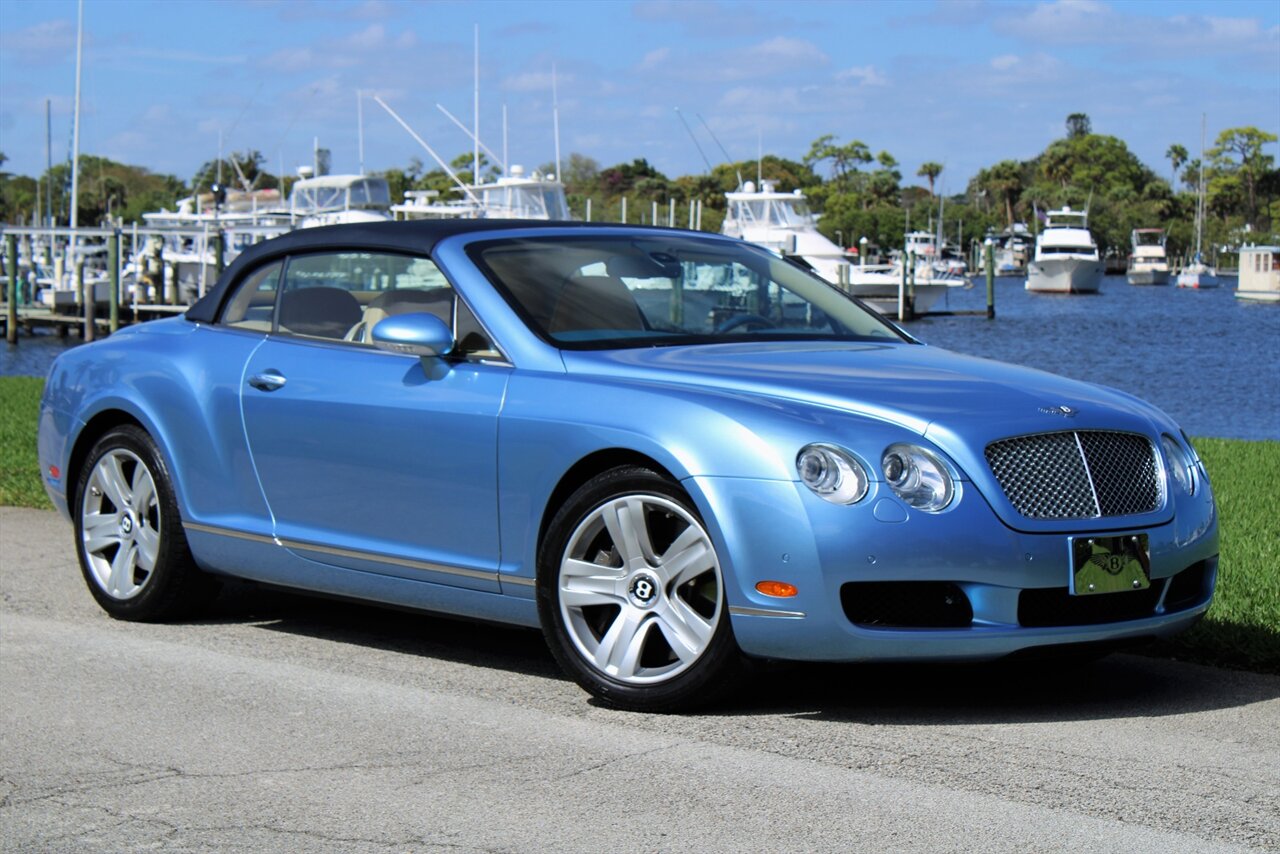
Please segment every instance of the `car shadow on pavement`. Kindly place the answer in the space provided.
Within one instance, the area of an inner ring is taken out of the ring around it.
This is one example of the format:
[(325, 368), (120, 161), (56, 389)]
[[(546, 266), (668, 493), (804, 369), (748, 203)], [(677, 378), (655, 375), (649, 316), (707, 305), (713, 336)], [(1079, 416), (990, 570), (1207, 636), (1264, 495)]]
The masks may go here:
[[(1166, 716), (1243, 706), (1280, 697), (1280, 678), (1121, 652), (1088, 664), (1051, 657), (975, 664), (856, 664), (766, 663), (754, 666), (738, 691), (716, 705), (695, 713), (704, 716), (784, 715), (807, 719), (893, 725), (1026, 723)], [(197, 623), (255, 624), (267, 630), (569, 682), (556, 665), (537, 630), (324, 598), (232, 580)]]
[(217, 598), (195, 623), (255, 624), (267, 630), (383, 650), (546, 677), (559, 677), (561, 673), (536, 629), (473, 620), (290, 591), (237, 580), (226, 580)]
[(793, 664), (759, 674), (722, 713), (749, 714), (760, 711), (818, 720), (910, 725), (1060, 722), (1175, 715), (1244, 706), (1280, 697), (1280, 678), (1189, 664), (1132, 653), (1117, 653), (1090, 663), (1051, 658), (967, 664)]

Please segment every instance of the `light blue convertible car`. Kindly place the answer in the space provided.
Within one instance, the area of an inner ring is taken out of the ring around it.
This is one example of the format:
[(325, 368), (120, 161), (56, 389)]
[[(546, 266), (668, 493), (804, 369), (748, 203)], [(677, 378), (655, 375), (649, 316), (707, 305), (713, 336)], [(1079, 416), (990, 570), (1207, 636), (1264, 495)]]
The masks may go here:
[(749, 659), (848, 661), (979, 660), (1050, 648), (1089, 652), (1187, 629), (1209, 608), (1218, 566), (1218, 522), (1210, 485), (1195, 451), (1169, 416), (1126, 393), (928, 347), (808, 272), (743, 241), (685, 231), (610, 225), (446, 221), (364, 224), (298, 231), (247, 249), (185, 317), (143, 324), (63, 354), (53, 366), (42, 405), (38, 454), (50, 498), (74, 523), (76, 549), (89, 590), (111, 616), (133, 620), (175, 619), (210, 599), (219, 574), (344, 597), (541, 628), (556, 659), (586, 690), (615, 707), (666, 711), (712, 700), (734, 684)]

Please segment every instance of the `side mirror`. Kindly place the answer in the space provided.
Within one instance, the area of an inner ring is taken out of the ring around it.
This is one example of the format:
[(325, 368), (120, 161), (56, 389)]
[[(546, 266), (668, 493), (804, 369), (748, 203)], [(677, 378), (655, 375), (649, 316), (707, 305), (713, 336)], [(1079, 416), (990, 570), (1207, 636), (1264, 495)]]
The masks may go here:
[(424, 312), (403, 314), (386, 317), (374, 326), (371, 334), (372, 342), (378, 349), (423, 357), (435, 357), (447, 355), (454, 347), (453, 331), (436, 315)]

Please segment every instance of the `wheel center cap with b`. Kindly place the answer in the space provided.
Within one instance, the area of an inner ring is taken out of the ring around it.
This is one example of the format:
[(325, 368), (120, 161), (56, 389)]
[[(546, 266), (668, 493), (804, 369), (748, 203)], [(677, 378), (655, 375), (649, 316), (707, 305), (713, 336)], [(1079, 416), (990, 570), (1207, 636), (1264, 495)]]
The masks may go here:
[(632, 579), (628, 588), (628, 595), (632, 604), (639, 608), (650, 608), (656, 603), (661, 584), (655, 574), (645, 571), (640, 571)]
[(125, 536), (132, 534), (134, 527), (134, 520), (130, 514), (125, 514), (122, 518), (120, 524), (121, 531)]

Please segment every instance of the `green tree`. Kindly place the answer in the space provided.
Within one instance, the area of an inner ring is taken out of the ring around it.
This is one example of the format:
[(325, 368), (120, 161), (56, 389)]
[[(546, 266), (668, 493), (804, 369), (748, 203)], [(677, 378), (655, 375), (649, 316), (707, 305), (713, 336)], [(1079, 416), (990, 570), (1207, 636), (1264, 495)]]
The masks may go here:
[(1273, 167), (1275, 158), (1263, 151), (1265, 145), (1277, 142), (1277, 135), (1248, 126), (1224, 130), (1217, 137), (1215, 146), (1206, 153), (1216, 167), (1238, 177), (1242, 186), (1246, 221), (1258, 227), (1257, 185), (1260, 177)]
[(1188, 161), (1189, 157), (1187, 149), (1181, 145), (1176, 143), (1170, 145), (1165, 154), (1166, 159), (1170, 160), (1171, 166), (1171, 172), (1170, 187), (1176, 189), (1176, 182), (1179, 169)]
[(934, 196), (935, 181), (943, 170), (943, 166), (937, 162), (929, 161), (922, 164), (917, 172), (917, 176), (924, 177), (928, 180), (930, 197)]

